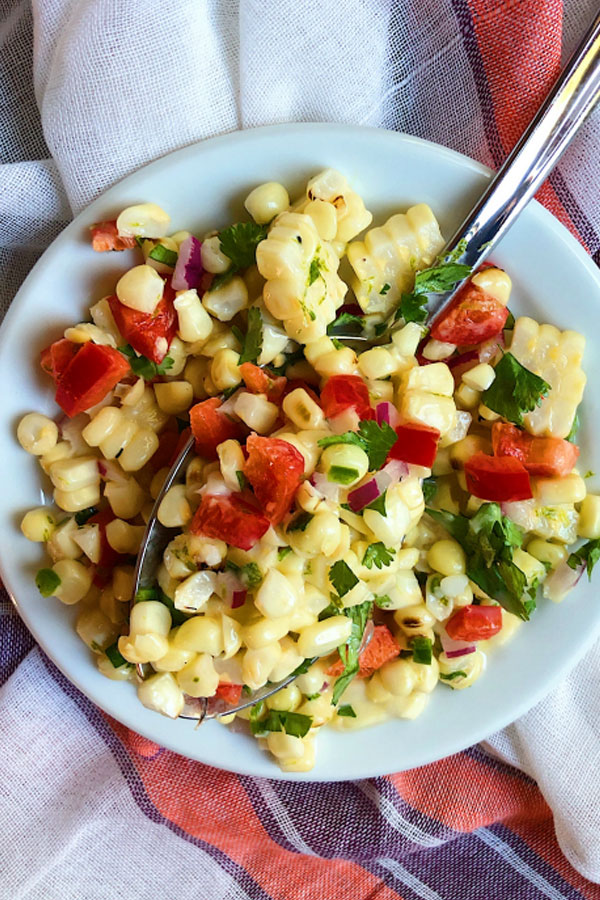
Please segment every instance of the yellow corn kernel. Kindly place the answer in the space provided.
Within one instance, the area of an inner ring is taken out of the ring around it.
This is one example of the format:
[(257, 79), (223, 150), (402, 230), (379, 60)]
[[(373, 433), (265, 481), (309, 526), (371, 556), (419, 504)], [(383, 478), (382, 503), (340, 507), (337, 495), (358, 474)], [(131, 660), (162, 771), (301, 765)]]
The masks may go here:
[(58, 428), (55, 422), (43, 415), (36, 413), (31, 413), (26, 415), (21, 419), (17, 428), (17, 437), (20, 444), (28, 453), (38, 456), (44, 456), (56, 447), (58, 436)]
[(458, 542), (451, 539), (436, 541), (430, 548), (427, 553), (427, 561), (431, 568), (440, 573), (447, 576), (465, 573), (466, 566), (466, 560), (464, 551)]
[(567, 503), (572, 504), (582, 502), (586, 495), (586, 488), (584, 479), (574, 473), (560, 478), (531, 478), (531, 484), (534, 497), (541, 506), (549, 506)]
[(324, 421), (323, 411), (320, 407), (303, 388), (297, 388), (287, 394), (283, 401), (282, 405), (284, 413), (298, 428), (305, 429), (317, 429), (323, 427)]
[(489, 388), (495, 379), (495, 371), (492, 366), (486, 363), (481, 363), (463, 373), (462, 380), (466, 385), (475, 391), (483, 392)]
[(596, 539), (600, 538), (600, 496), (591, 494), (587, 494), (581, 503), (578, 527), (578, 532), (579, 536), (589, 539)]

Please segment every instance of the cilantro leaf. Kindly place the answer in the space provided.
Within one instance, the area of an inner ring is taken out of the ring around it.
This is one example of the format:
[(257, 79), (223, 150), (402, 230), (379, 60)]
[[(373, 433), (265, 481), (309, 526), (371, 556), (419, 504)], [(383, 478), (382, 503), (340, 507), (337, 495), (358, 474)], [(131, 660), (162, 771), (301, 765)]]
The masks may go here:
[(232, 261), (232, 268), (237, 269), (247, 268), (255, 263), (256, 246), (267, 237), (268, 225), (258, 225), (252, 222), (236, 223), (218, 233), (221, 251)]
[(248, 312), (248, 328), (247, 333), (242, 342), (242, 348), (239, 360), (240, 365), (245, 362), (251, 362), (256, 363), (262, 351), (263, 337), (263, 324), (260, 310), (256, 307), (252, 307)]
[(313, 515), (307, 512), (303, 512), (294, 518), (287, 527), (287, 532), (300, 531), (305, 531), (308, 525), (313, 518)]
[(36, 573), (35, 582), (37, 587), (41, 595), (45, 597), (52, 596), (61, 583), (61, 580), (57, 573), (51, 568), (42, 568)]
[(411, 639), (410, 644), (412, 651), (412, 658), (415, 663), (426, 665), (431, 665), (432, 661), (432, 642), (430, 638), (422, 635), (418, 635)]
[(391, 285), (390, 284), (386, 282), (382, 287), (379, 292), (380, 295), (385, 296), (389, 291), (391, 287)]
[(156, 363), (144, 356), (137, 354), (131, 345), (127, 344), (118, 348), (121, 353), (128, 358), (130, 367), (133, 373), (149, 381), (158, 376), (167, 374), (168, 370), (172, 368), (174, 361), (170, 356), (166, 356), (160, 364)]
[(402, 295), (398, 312), (408, 322), (424, 323), (427, 316), (427, 294), (434, 293), (444, 293), (453, 289), (457, 283), (461, 281), (469, 275), (472, 267), (455, 262), (451, 255), (446, 261), (438, 260), (437, 264), (422, 270), (416, 274), (413, 291)]
[(600, 559), (600, 539), (595, 539), (587, 542), (581, 546), (575, 551), (571, 553), (567, 560), (567, 564), (573, 569), (585, 563), (589, 581), (595, 565)]
[(387, 489), (375, 500), (364, 509), (370, 509), (380, 513), (383, 517), (387, 517), (386, 502)]
[(309, 269), (308, 282), (309, 288), (318, 278), (322, 277), (322, 269), (326, 266), (322, 260), (315, 256), (311, 261)]
[(313, 720), (311, 716), (280, 710), (267, 710), (265, 715), (266, 704), (262, 701), (253, 708), (250, 715), (250, 725), (252, 733), (256, 736), (265, 736), (270, 732), (284, 732), (289, 735), (300, 737), (304, 737), (310, 729)]
[(350, 704), (345, 704), (337, 707), (337, 715), (343, 717), (347, 717), (356, 718), (356, 713), (353, 708)]
[(292, 552), (292, 548), (289, 546), (285, 546), (278, 549), (278, 561), (281, 561)]
[(324, 437), (317, 442), (319, 447), (325, 448), (326, 447), (337, 444), (353, 444), (365, 449), (367, 448), (365, 442), (356, 432), (350, 431), (342, 434), (336, 434)]
[(423, 495), (425, 503), (429, 504), (435, 495), (437, 490), (437, 480), (434, 476), (430, 476), (430, 477), (423, 479), (422, 486)]
[(397, 436), (395, 431), (387, 422), (383, 422), (380, 426), (375, 420), (361, 420), (359, 424), (359, 436), (363, 438), (369, 458), (369, 463), (370, 471), (379, 470), (383, 465), (391, 448), (397, 442)]
[(384, 546), (383, 542), (376, 542), (368, 546), (364, 554), (362, 561), (363, 565), (370, 569), (375, 565), (379, 570), (384, 566), (389, 566), (393, 559), (395, 552), (393, 549), (389, 549)]
[(327, 326), (327, 334), (331, 336), (339, 333), (338, 328), (348, 332), (349, 330), (358, 334), (362, 331), (364, 324), (364, 320), (361, 316), (345, 312), (339, 315), (336, 319)]
[(254, 562), (250, 562), (241, 567), (241, 578), (249, 589), (253, 589), (261, 583), (263, 579), (263, 575), (258, 565)]
[(374, 595), (374, 602), (377, 607), (382, 609), (386, 609), (390, 607), (392, 602), (390, 597), (386, 594), (382, 595)]
[(519, 426), (523, 426), (523, 415), (532, 411), (541, 404), (543, 397), (547, 396), (551, 386), (540, 377), (521, 365), (511, 353), (507, 351), (495, 368), (495, 378), (491, 385), (482, 395), (482, 402), (490, 409), (498, 413), (507, 420)]
[(411, 294), (403, 294), (401, 298), (400, 305), (398, 310), (399, 314), (397, 318), (403, 317), (406, 323), (413, 322), (420, 324), (424, 323), (427, 317), (427, 297), (423, 295), (413, 293)]
[(338, 560), (329, 570), (329, 580), (339, 596), (342, 597), (352, 589), (360, 581), (352, 570), (344, 560)]
[(338, 701), (350, 682), (359, 671), (359, 662), (358, 653), (367, 621), (372, 613), (373, 601), (365, 601), (364, 603), (345, 609), (344, 614), (352, 620), (352, 631), (347, 643), (337, 648), (341, 660), (344, 665), (344, 670), (336, 680), (334, 687), (332, 699), (332, 705), (337, 705)]
[(570, 431), (566, 438), (566, 440), (572, 443), (575, 443), (577, 438), (577, 434), (580, 427), (580, 420), (578, 412), (575, 415)]

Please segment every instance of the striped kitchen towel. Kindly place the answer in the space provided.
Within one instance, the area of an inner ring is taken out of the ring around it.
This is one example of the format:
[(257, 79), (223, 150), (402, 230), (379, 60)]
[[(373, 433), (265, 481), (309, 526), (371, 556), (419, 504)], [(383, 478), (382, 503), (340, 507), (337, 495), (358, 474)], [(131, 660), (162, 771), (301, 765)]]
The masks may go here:
[[(313, 785), (237, 776), (205, 767), (152, 744), (105, 717), (69, 683), (36, 646), (4, 594), (0, 608), (0, 812), (0, 900), (136, 900), (153, 896), (160, 900), (372, 900), (518, 900), (600, 898), (600, 792), (598, 786), (600, 649), (597, 645), (559, 689), (518, 722), (481, 746), (417, 770), (358, 782)], [(4, 311), (35, 258), (72, 215), (118, 178), (175, 147), (238, 128), (283, 121), (342, 121), (401, 130), (442, 143), (496, 168), (503, 161), (597, 10), (597, 0), (235, 0), (166, 0), (150, 5), (103, 0), (0, 0), (0, 301)], [(596, 112), (538, 196), (600, 263), (600, 118)]]

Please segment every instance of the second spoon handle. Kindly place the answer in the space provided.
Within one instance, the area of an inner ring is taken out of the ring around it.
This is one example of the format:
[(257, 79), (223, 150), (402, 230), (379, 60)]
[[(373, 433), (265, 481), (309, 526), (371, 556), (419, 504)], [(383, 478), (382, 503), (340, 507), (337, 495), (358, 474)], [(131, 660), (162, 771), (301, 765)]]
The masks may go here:
[[(600, 97), (600, 14), (598, 14), (579, 46), (575, 51), (545, 101), (477, 204), (447, 244), (443, 256), (463, 246), (462, 252), (455, 259), (473, 268), (482, 262), (500, 238), (508, 229), (554, 167), (584, 120)], [(428, 321), (432, 322), (448, 305), (463, 282), (459, 282), (451, 294), (430, 295), (428, 303)]]

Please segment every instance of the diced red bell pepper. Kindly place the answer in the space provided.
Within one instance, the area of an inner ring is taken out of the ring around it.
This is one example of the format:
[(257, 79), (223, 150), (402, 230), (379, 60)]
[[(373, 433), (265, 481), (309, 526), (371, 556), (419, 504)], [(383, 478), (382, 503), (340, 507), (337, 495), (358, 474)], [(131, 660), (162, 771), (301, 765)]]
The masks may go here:
[(502, 611), (500, 606), (469, 605), (461, 608), (450, 617), (445, 626), (447, 634), (452, 640), (470, 642), (488, 639), (499, 632), (502, 627)]
[(190, 419), (191, 429), (195, 439), (197, 454), (212, 461), (218, 458), (217, 449), (218, 445), (229, 439), (239, 439), (242, 433), (242, 425), (238, 422), (234, 422), (218, 410), (222, 404), (221, 400), (215, 397), (197, 403), (190, 410)]
[(270, 527), (269, 520), (257, 509), (245, 501), (241, 494), (235, 493), (230, 495), (205, 495), (195, 513), (190, 526), (190, 531), (194, 534), (202, 534), (208, 537), (224, 541), (230, 545), (243, 550), (250, 550)]
[(531, 475), (543, 477), (562, 477), (571, 473), (579, 455), (579, 448), (572, 443), (561, 438), (533, 436), (512, 424), (494, 423), (492, 430), (492, 442), (494, 455), (498, 457), (512, 457), (518, 459)]
[(55, 400), (69, 417), (73, 417), (99, 403), (114, 386), (130, 372), (129, 363), (121, 353), (110, 347), (86, 342), (72, 359), (62, 374), (57, 388)]
[(304, 459), (300, 452), (287, 441), (277, 438), (269, 438), (252, 434), (247, 438), (246, 447), (248, 457), (244, 466), (244, 474), (250, 483), (261, 508), (272, 524), (276, 525), (281, 522), (290, 509), (304, 472)]
[(136, 238), (118, 235), (116, 220), (95, 223), (90, 227), (92, 242), (92, 248), (96, 251), (100, 252), (109, 251), (120, 251), (136, 247)]
[(467, 460), (464, 467), (467, 489), (472, 495), (490, 501), (507, 502), (530, 499), (533, 497), (530, 481), (529, 474), (521, 462), (511, 457), (493, 457), (479, 451)]
[(501, 332), (509, 315), (508, 309), (488, 293), (469, 281), (462, 288), (453, 301), (449, 309), (443, 312), (440, 317), (433, 322), (430, 333), (433, 339), (461, 346), (479, 344)]
[(56, 341), (41, 351), (40, 358), (40, 362), (42, 369), (48, 373), (57, 385), (69, 363), (77, 353), (81, 349), (82, 345), (63, 338)]
[(167, 281), (164, 288), (163, 296), (153, 313), (144, 313), (130, 308), (122, 304), (116, 296), (111, 296), (108, 300), (116, 325), (126, 342), (130, 344), (136, 352), (159, 364), (164, 360), (170, 345), (177, 332), (178, 324), (177, 314), (173, 302), (175, 293)]
[(235, 706), (240, 702), (243, 686), (242, 684), (238, 684), (222, 682), (218, 684), (216, 691), (216, 697), (222, 700), (231, 706)]
[[(400, 650), (400, 646), (386, 625), (375, 625), (371, 639), (359, 657), (359, 668), (358, 677), (369, 677), (386, 663), (398, 656)], [(337, 677), (344, 671), (344, 665), (340, 658), (326, 669), (324, 673)]]
[(336, 375), (329, 378), (321, 391), (320, 404), (327, 418), (334, 418), (349, 408), (354, 408), (361, 419), (374, 419), (374, 412), (371, 407), (367, 385), (360, 376), (342, 375)]
[(389, 452), (389, 458), (400, 460), (412, 464), (431, 468), (436, 456), (440, 433), (437, 429), (416, 423), (403, 423), (395, 428), (398, 439)]
[(240, 372), (245, 385), (248, 390), (253, 393), (261, 393), (266, 395), (268, 400), (272, 402), (277, 403), (282, 397), (288, 380), (283, 376), (276, 376), (252, 363), (247, 362), (240, 365)]

